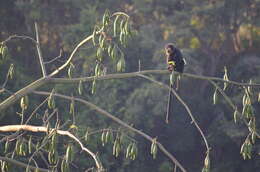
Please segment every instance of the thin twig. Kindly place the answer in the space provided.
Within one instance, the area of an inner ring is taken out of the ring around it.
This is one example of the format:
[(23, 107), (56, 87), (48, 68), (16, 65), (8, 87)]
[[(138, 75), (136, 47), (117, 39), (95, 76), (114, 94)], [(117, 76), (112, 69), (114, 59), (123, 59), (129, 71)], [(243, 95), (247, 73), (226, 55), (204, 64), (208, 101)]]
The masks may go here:
[(13, 164), (20, 166), (24, 168), (28, 168), (27, 167), (32, 170), (34, 170), (38, 169), (40, 171), (45, 172), (49, 172), (49, 171), (48, 169), (38, 168), (37, 167), (28, 165), (22, 162), (16, 160), (12, 158), (4, 157), (0, 156), (0, 160), (6, 161)]
[(31, 37), (29, 36), (23, 36), (14, 35), (10, 36), (5, 40), (1, 43), (5, 44), (9, 41), (13, 39), (18, 39), (16, 38), (23, 39), (28, 39), (32, 41), (33, 43), (37, 44), (37, 41)]
[(53, 62), (62, 57), (62, 51), (63, 53), (62, 49), (60, 49), (60, 53), (59, 56), (56, 57), (49, 61), (45, 62), (44, 63), (44, 64), (48, 64)]
[(25, 124), (29, 124), (28, 123), (33, 116), (38, 110), (38, 109), (44, 105), (48, 100), (48, 98), (46, 98), (43, 102), (38, 105), (31, 114), (25, 123)]
[[(84, 104), (85, 105), (95, 110), (101, 114), (111, 119), (117, 123), (133, 132), (138, 134), (140, 135), (151, 142), (152, 143), (154, 139), (155, 138), (153, 138), (140, 130), (137, 129), (127, 124), (118, 118), (114, 116), (108, 112), (99, 107), (92, 103), (88, 101), (81, 99), (82, 98), (73, 97), (74, 100)], [(161, 151), (175, 164), (183, 171), (181, 172), (186, 172), (185, 168), (181, 165), (177, 159), (169, 152), (166, 149), (161, 143), (157, 141), (156, 143)], [(56, 93), (54, 93), (53, 96), (54, 96), (69, 100), (72, 100), (72, 97), (69, 96)], [(48, 95), (52, 94), (50, 92), (38, 91), (34, 91), (35, 94), (44, 95)]]
[[(22, 130), (24, 131), (39, 132), (43, 132), (47, 133), (49, 128), (41, 126), (25, 125), (6, 125), (4, 126), (0, 126), (0, 132), (13, 132)], [(90, 154), (95, 161), (97, 168), (98, 169), (102, 171), (103, 169), (103, 167), (96, 154), (95, 154), (88, 149), (89, 148), (84, 147), (84, 146), (79, 139), (68, 131), (67, 131), (56, 129), (49, 129), (50, 132), (52, 132), (55, 130), (57, 131), (57, 134), (62, 135), (68, 136), (69, 137), (75, 141), (80, 145), (81, 149)]]
[(37, 43), (36, 46), (38, 54), (39, 60), (41, 66), (43, 77), (46, 77), (46, 71), (45, 66), (43, 62), (43, 60), (42, 53), (40, 47), (40, 43), (38, 29), (37, 23), (35, 21), (35, 25), (36, 39)]

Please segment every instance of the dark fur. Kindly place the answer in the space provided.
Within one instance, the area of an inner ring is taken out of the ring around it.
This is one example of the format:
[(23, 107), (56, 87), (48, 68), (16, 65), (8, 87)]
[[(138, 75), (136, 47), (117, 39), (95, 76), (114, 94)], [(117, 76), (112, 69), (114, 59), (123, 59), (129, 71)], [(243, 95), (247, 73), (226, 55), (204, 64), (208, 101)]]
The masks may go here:
[(165, 46), (165, 50), (167, 61), (167, 65), (169, 61), (173, 61), (175, 62), (175, 66), (171, 67), (169, 69), (169, 65), (168, 68), (170, 71), (172, 67), (175, 72), (176, 71), (182, 73), (183, 73), (184, 67), (184, 62), (183, 57), (181, 51), (172, 44), (168, 44)]

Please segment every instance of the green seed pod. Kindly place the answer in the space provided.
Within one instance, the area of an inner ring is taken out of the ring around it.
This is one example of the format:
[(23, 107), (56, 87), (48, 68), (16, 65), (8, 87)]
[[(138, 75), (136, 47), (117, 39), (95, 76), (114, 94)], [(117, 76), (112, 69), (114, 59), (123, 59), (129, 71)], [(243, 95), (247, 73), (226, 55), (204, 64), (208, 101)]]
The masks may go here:
[(20, 107), (24, 110), (26, 110), (28, 107), (29, 99), (28, 101), (28, 96), (25, 96), (21, 98), (20, 103)]
[(104, 129), (101, 135), (101, 140), (103, 147), (105, 145), (105, 141), (106, 133)]
[(127, 19), (124, 26), (124, 31), (127, 36), (129, 33), (129, 19)]
[(69, 169), (68, 164), (64, 158), (61, 163), (61, 172), (69, 172)]
[(9, 148), (9, 141), (7, 140), (5, 144), (4, 154), (5, 153), (7, 153)]
[(28, 143), (28, 151), (30, 155), (32, 152), (32, 136), (30, 136)]
[(97, 50), (96, 55), (99, 60), (102, 61), (103, 57), (103, 51), (101, 47), (100, 46)]
[(210, 168), (210, 161), (209, 154), (208, 152), (204, 161), (204, 164), (205, 168)]
[(120, 27), (120, 31), (121, 33), (125, 31), (124, 30), (125, 20), (121, 20)]
[(96, 80), (94, 79), (92, 83), (92, 88), (91, 93), (94, 94), (96, 90)]
[(234, 112), (233, 117), (235, 124), (237, 121), (237, 116), (238, 114), (237, 107)]
[(8, 71), (8, 78), (12, 79), (14, 74), (14, 64), (11, 64)]
[(75, 101), (76, 100), (72, 99), (70, 105), (70, 109), (69, 113), (72, 114), (76, 113), (75, 112)]
[(111, 139), (111, 134), (112, 134), (110, 129), (109, 128), (106, 132), (105, 141), (105, 143), (108, 143)]
[[(227, 73), (227, 69), (225, 65), (224, 70), (224, 74), (223, 78), (225, 81), (229, 81)], [(228, 85), (228, 83), (226, 82), (224, 82), (224, 86), (223, 90), (225, 91)]]
[(53, 88), (52, 91), (48, 99), (48, 107), (51, 109), (55, 108), (55, 103), (53, 93), (54, 95), (55, 91)]
[(84, 138), (86, 142), (88, 141), (89, 131), (89, 129), (87, 128)]
[(114, 37), (116, 37), (118, 30), (117, 32), (118, 28), (117, 30), (117, 25), (119, 17), (119, 15), (117, 15), (114, 21), (114, 25), (113, 23), (114, 27), (113, 25), (114, 33)]
[(118, 143), (117, 138), (114, 142), (113, 147), (113, 153), (114, 157), (116, 155), (116, 151), (117, 141)]
[(81, 79), (78, 86), (78, 91), (79, 95), (82, 95), (83, 88), (82, 81)]
[(70, 145), (67, 146), (66, 154), (65, 158), (67, 163), (68, 163), (72, 162), (73, 158), (72, 153), (73, 153), (72, 146)]
[(217, 88), (216, 88), (213, 95), (213, 103), (214, 105), (218, 103), (218, 101), (219, 97)]
[(132, 148), (132, 143), (130, 143), (127, 148), (126, 153), (126, 158), (130, 157), (130, 153)]

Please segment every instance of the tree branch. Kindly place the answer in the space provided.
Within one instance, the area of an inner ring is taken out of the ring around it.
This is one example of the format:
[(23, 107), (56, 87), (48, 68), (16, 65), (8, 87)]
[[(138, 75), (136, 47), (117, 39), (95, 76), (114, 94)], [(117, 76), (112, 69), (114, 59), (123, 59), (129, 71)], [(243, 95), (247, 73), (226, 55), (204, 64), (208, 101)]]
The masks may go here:
[[(236, 106), (232, 101), (220, 87), (214, 82), (210, 80), (208, 81), (219, 91), (226, 101), (231, 107), (234, 111), (235, 110), (238, 108)], [(244, 123), (248, 128), (249, 129), (250, 127), (245, 118), (241, 112), (237, 110), (237, 112), (243, 121)], [(260, 138), (260, 134), (257, 132), (255, 132), (258, 138)]]
[[(56, 93), (54, 93), (53, 96), (59, 97), (65, 99), (70, 100), (74, 99), (74, 101), (77, 101), (95, 110), (101, 114), (111, 119), (117, 123), (133, 132), (138, 134), (140, 135), (151, 142), (151, 143), (153, 142), (153, 138), (145, 133), (127, 124), (118, 118), (114, 116), (108, 112), (104, 110), (92, 103), (87, 101), (80, 98), (74, 97), (72, 99), (72, 97)], [(175, 164), (180, 168), (182, 172), (186, 172), (185, 168), (181, 165), (175, 157), (165, 149), (165, 148), (161, 143), (157, 141), (156, 143), (161, 151)], [(52, 93), (49, 92), (37, 91), (34, 91), (35, 94), (43, 95), (47, 95), (47, 96)]]
[(0, 160), (6, 161), (10, 163), (14, 164), (18, 166), (20, 166), (24, 168), (28, 168), (27, 167), (32, 170), (34, 170), (38, 169), (40, 171), (45, 172), (49, 172), (49, 171), (48, 169), (38, 168), (34, 166), (31, 166), (27, 164), (21, 162), (11, 158), (5, 157), (0, 156)]
[[(39, 132), (43, 132), (47, 133), (48, 131), (47, 127), (40, 126), (24, 125), (7, 125), (5, 126), (0, 126), (0, 132), (14, 132), (23, 130), (24, 131)], [(85, 147), (84, 146), (79, 139), (68, 131), (52, 129), (48, 130), (51, 132), (55, 130), (56, 130), (59, 135), (64, 135), (69, 137), (75, 141), (80, 145), (81, 149), (90, 154), (95, 161), (97, 169), (101, 171), (103, 170), (103, 167), (96, 154), (95, 154)]]
[(172, 89), (168, 86), (161, 82), (155, 80), (147, 76), (140, 74), (139, 75), (139, 76), (148, 80), (155, 83), (164, 88), (171, 91), (179, 101), (185, 108), (189, 115), (192, 121), (202, 137), (204, 141), (207, 151), (207, 153), (210, 149), (209, 145), (205, 136), (203, 132), (196, 121), (189, 107), (188, 106), (182, 99), (174, 89)]
[[(86, 77), (67, 79), (69, 78), (52, 78), (48, 77), (44, 78), (44, 77), (37, 80), (25, 87), (21, 89), (0, 103), (0, 111), (2, 111), (3, 110), (22, 97), (30, 93), (41, 86), (48, 83), (48, 82), (55, 83), (75, 83), (81, 81), (81, 80), (85, 82), (89, 81), (93, 81), (94, 79), (98, 80), (117, 79), (129, 78), (134, 77), (138, 77), (139, 74), (168, 74), (170, 73), (166, 70), (145, 70), (143, 71), (127, 73), (122, 73), (110, 74), (102, 76), (96, 77), (97, 76)], [(210, 77), (192, 74), (187, 73), (183, 73), (182, 76), (186, 76), (186, 77), (204, 80), (209, 80), (223, 82), (239, 86), (245, 86), (260, 87), (260, 84), (256, 83), (251, 84), (249, 83), (242, 83), (234, 81), (227, 81), (221, 78), (214, 77)], [(55, 70), (51, 76), (56, 75)]]
[(14, 103), (19, 99), (24, 96), (30, 93), (35, 89), (45, 84), (49, 81), (49, 78), (41, 78), (37, 80), (23, 88), (19, 90), (15, 93), (10, 96), (2, 102), (0, 104), (0, 111), (2, 111)]
[[(102, 76), (96, 76), (86, 77), (74, 78), (68, 79), (70, 78), (50, 78), (51, 82), (56, 83), (72, 83), (82, 81), (86, 82), (88, 81), (99, 80), (118, 79), (129, 78), (134, 77), (138, 77), (139, 74), (162, 74), (160, 75), (167, 74), (171, 75), (170, 74), (168, 70), (146, 70), (142, 71), (126, 73), (120, 73), (110, 74)], [(229, 81), (222, 79), (223, 78), (205, 76), (192, 74), (186, 73), (184, 73), (181, 75), (190, 78), (191, 78), (203, 80), (209, 80), (222, 82), (226, 82), (226, 83), (235, 85), (240, 86), (245, 86), (260, 87), (260, 83), (243, 83), (229, 80)]]
[(40, 64), (41, 66), (43, 77), (46, 77), (46, 71), (45, 66), (43, 62), (42, 51), (41, 53), (40, 44), (38, 29), (37, 23), (35, 21), (35, 25), (36, 39), (36, 43), (37, 41), (36, 46), (37, 50)]

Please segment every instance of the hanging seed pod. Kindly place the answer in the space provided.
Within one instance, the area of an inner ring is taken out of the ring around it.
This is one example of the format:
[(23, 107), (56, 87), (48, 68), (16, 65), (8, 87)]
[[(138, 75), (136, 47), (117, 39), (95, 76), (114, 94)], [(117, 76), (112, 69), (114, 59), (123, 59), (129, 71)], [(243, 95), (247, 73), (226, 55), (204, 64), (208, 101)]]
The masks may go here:
[(7, 57), (8, 53), (8, 48), (5, 44), (2, 48), (2, 52), (1, 52), (3, 60), (4, 59)]
[(17, 139), (15, 147), (15, 151), (16, 155), (19, 155), (20, 153), (20, 148), (21, 140), (19, 139)]
[(105, 143), (106, 134), (105, 130), (103, 130), (101, 136), (102, 147), (103, 145), (104, 147)]
[(72, 78), (72, 73), (75, 67), (72, 62), (71, 64), (70, 62), (70, 65), (67, 72), (68, 73), (68, 77), (71, 78)]
[(210, 169), (210, 159), (209, 154), (208, 152), (204, 161), (204, 166), (206, 169)]
[(9, 144), (10, 144), (8, 140), (7, 140), (5, 144), (4, 154), (5, 153), (7, 153), (9, 148)]
[(132, 148), (131, 146), (130, 157), (133, 161), (134, 160), (136, 159), (138, 153), (138, 149), (137, 148), (136, 143), (133, 143)]
[(125, 69), (125, 60), (123, 54), (117, 63), (117, 71), (119, 72), (123, 72)]
[(75, 102), (74, 97), (71, 101), (70, 105), (70, 109), (69, 113), (72, 114), (76, 113), (75, 112)]
[(65, 159), (63, 159), (61, 163), (61, 172), (69, 172), (69, 168), (68, 163), (67, 164)]
[(218, 101), (219, 97), (217, 88), (216, 88), (213, 95), (213, 103), (214, 105), (218, 103)]
[(97, 51), (96, 55), (99, 60), (102, 61), (103, 57), (103, 51), (101, 47), (100, 46), (97, 50)]
[(92, 83), (92, 88), (91, 93), (94, 94), (96, 90), (96, 79), (94, 79)]
[(124, 31), (126, 35), (128, 35), (130, 31), (128, 30), (130, 30), (129, 27), (129, 18), (127, 18), (125, 23), (124, 26)]
[(118, 30), (117, 32), (118, 29), (117, 24), (118, 23), (119, 15), (117, 15), (114, 21), (113, 27), (114, 31), (114, 37), (118, 36), (117, 35)]
[(112, 50), (111, 55), (112, 60), (116, 60), (118, 56), (118, 51), (116, 46), (114, 46)]
[(86, 142), (88, 141), (89, 133), (89, 128), (87, 128), (84, 138)]
[(260, 91), (258, 94), (258, 102), (260, 102)]
[(73, 152), (72, 145), (68, 145), (67, 147), (66, 154), (65, 158), (67, 163), (69, 163), (73, 161)]
[(30, 155), (32, 152), (32, 136), (30, 136), (28, 143), (28, 151)]
[(113, 155), (116, 157), (118, 157), (121, 150), (120, 142), (118, 138), (116, 139), (115, 139), (113, 147)]
[(156, 140), (158, 139), (154, 138), (151, 145), (151, 153), (153, 157), (153, 159), (155, 159), (157, 154), (157, 141)]
[(130, 143), (127, 148), (126, 151), (126, 158), (130, 157), (130, 153), (132, 149), (132, 145), (134, 144)]
[(14, 71), (14, 64), (11, 64), (8, 71), (8, 78), (13, 79)]
[(105, 141), (105, 143), (107, 143), (111, 141), (111, 138), (112, 132), (109, 128), (106, 132)]
[(28, 96), (25, 96), (21, 98), (20, 103), (20, 107), (24, 110), (26, 110), (28, 107), (29, 101)]
[[(253, 87), (249, 86), (248, 85), (247, 90), (250, 96), (251, 95), (253, 94), (252, 88)], [(250, 78), (249, 84), (253, 84), (251, 79)]]
[(107, 51), (108, 54), (111, 58), (111, 54), (113, 49), (113, 44), (109, 44)]
[(58, 157), (58, 155), (56, 151), (52, 152), (54, 151), (50, 151), (48, 154), (48, 159), (51, 165), (52, 163), (53, 165), (57, 163)]
[[(223, 78), (225, 81), (229, 81), (227, 73), (227, 69), (225, 65), (224, 70), (224, 74)], [(226, 82), (224, 82), (224, 86), (223, 91), (225, 91), (228, 85), (228, 83)]]
[(233, 117), (235, 124), (237, 122), (237, 118), (238, 112), (236, 107), (233, 115)]
[(82, 95), (83, 88), (82, 81), (81, 79), (78, 86), (78, 91), (79, 95)]
[(56, 92), (55, 91), (53, 88), (52, 91), (48, 99), (48, 106), (50, 109), (54, 109), (55, 107), (54, 95), (52, 95)]
[(51, 151), (55, 151), (57, 147), (57, 130), (55, 130), (51, 138)]

